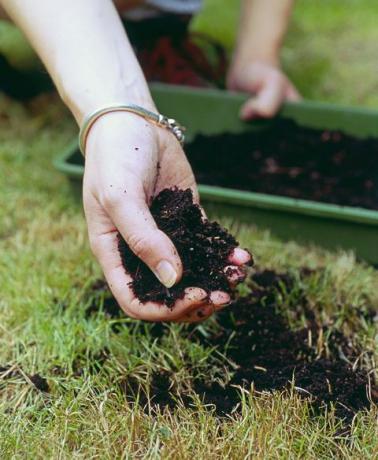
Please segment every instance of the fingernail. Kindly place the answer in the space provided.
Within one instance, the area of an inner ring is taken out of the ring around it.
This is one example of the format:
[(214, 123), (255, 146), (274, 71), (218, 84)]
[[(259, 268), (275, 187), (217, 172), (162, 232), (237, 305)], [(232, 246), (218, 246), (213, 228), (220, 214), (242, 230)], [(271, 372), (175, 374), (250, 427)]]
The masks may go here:
[(167, 261), (163, 259), (157, 266), (155, 271), (154, 272), (156, 276), (159, 280), (165, 287), (170, 288), (176, 283), (177, 278), (177, 274), (175, 270), (171, 264)]

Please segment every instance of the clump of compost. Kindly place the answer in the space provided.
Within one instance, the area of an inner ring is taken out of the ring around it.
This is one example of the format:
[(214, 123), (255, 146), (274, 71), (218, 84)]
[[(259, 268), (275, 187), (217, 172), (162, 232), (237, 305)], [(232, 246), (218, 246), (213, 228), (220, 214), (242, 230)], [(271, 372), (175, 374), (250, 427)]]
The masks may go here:
[(119, 249), (125, 270), (133, 279), (130, 285), (136, 297), (143, 303), (150, 301), (167, 304), (171, 308), (176, 300), (184, 297), (186, 287), (200, 287), (208, 293), (218, 290), (231, 293), (230, 287), (225, 269), (230, 264), (228, 258), (238, 245), (236, 239), (216, 222), (212, 222), (204, 218), (200, 208), (193, 200), (193, 195), (190, 189), (183, 190), (174, 188), (162, 190), (154, 199), (151, 206), (151, 212), (159, 228), (170, 237), (176, 248), (183, 264), (183, 275), (181, 281), (169, 289), (162, 285), (151, 271), (131, 250), (119, 234)]

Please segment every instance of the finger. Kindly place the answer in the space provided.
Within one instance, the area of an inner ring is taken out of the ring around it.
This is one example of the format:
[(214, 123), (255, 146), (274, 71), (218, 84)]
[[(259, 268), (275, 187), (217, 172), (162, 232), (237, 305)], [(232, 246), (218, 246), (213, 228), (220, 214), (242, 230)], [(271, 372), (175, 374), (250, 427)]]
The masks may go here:
[(194, 323), (201, 322), (209, 318), (215, 311), (215, 309), (213, 305), (204, 305), (204, 306), (193, 311), (184, 316), (179, 319), (173, 321), (171, 322), (180, 323)]
[(139, 315), (136, 315), (129, 311), (129, 305), (131, 305), (134, 297), (129, 284), (132, 280), (130, 276), (125, 272), (119, 252), (118, 247), (118, 232), (115, 228), (113, 231), (100, 235), (94, 237), (91, 233), (91, 228), (93, 224), (87, 212), (87, 216), (90, 242), (92, 251), (96, 257), (101, 267), (107, 281), (109, 287), (122, 310), (132, 318), (139, 319)]
[(214, 306), (215, 310), (217, 310), (223, 308), (229, 304), (231, 300), (231, 298), (229, 294), (223, 291), (212, 291), (210, 295), (210, 304)]
[(242, 249), (238, 247), (236, 248), (235, 248), (231, 254), (228, 259), (231, 264), (239, 266), (245, 264), (249, 264), (253, 261), (251, 253), (247, 250)]
[(291, 84), (289, 84), (289, 85), (286, 92), (286, 100), (293, 102), (297, 102), (303, 99), (301, 95), (295, 87)]
[(248, 120), (255, 117), (270, 118), (274, 116), (278, 111), (285, 97), (283, 85), (280, 76), (273, 75), (264, 82), (264, 84), (258, 92), (255, 98), (250, 99), (241, 107), (240, 116), (243, 120)]
[(133, 315), (138, 314), (140, 318), (147, 321), (162, 322), (169, 322), (178, 320), (189, 314), (193, 311), (208, 304), (209, 300), (208, 294), (203, 290), (199, 288), (187, 288), (185, 291), (185, 295), (183, 299), (178, 299), (175, 303), (173, 307), (169, 308), (165, 305), (152, 302), (141, 303), (137, 298), (129, 307), (129, 311), (130, 309)]
[(234, 266), (228, 266), (223, 270), (226, 275), (231, 287), (233, 287), (245, 280), (246, 275), (245, 271), (240, 267)]
[(134, 186), (134, 188), (129, 185), (129, 189), (134, 190), (126, 197), (113, 197), (104, 205), (109, 216), (134, 254), (142, 260), (152, 271), (163, 285), (170, 289), (182, 276), (182, 266), (180, 258), (174, 245), (168, 236), (158, 228), (151, 214), (143, 194), (143, 190), (138, 191), (138, 187)]
[(210, 296), (210, 303), (202, 306), (192, 311), (174, 322), (190, 323), (194, 323), (201, 322), (209, 318), (212, 314), (225, 308), (232, 302), (229, 295), (221, 291), (213, 291)]

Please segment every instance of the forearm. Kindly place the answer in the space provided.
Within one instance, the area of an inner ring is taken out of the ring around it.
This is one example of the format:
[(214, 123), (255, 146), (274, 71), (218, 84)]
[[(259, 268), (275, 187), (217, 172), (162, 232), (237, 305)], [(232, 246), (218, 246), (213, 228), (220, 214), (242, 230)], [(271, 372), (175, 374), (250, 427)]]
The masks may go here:
[(261, 60), (275, 65), (279, 63), (279, 53), (287, 27), (294, 0), (242, 0), (238, 40), (234, 55), (234, 64), (239, 65), (250, 62), (253, 60)]
[(0, 2), (13, 21), (21, 28), (43, 61), (55, 84), (63, 100), (72, 112), (79, 124), (85, 115), (98, 108), (115, 102), (136, 103), (148, 108), (153, 108), (153, 103), (142, 72), (127, 37), (120, 19), (111, 0), (0, 0)]

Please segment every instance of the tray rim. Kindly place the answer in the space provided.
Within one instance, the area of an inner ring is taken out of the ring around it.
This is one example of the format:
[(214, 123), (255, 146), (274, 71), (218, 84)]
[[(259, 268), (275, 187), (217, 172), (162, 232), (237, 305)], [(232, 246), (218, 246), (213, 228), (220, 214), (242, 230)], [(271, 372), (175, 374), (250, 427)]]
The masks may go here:
[[(278, 115), (285, 115), (286, 111), (292, 108), (301, 108), (313, 110), (324, 110), (338, 112), (345, 114), (346, 113), (353, 115), (365, 115), (377, 117), (377, 124), (378, 122), (378, 109), (374, 108), (342, 104), (318, 100), (303, 99), (297, 102), (293, 102), (287, 101), (283, 103)], [(159, 83), (152, 83), (148, 85), (152, 92), (156, 91), (158, 92), (162, 91), (166, 93), (177, 94), (177, 92), (189, 95), (204, 95), (212, 97), (216, 99), (220, 97), (225, 100), (228, 99), (234, 101), (242, 102), (251, 97), (248, 93), (229, 90), (223, 90), (215, 88), (206, 88), (192, 87), (184, 85), (180, 85)]]
[[(219, 203), (239, 205), (245, 207), (253, 207), (263, 209), (270, 209), (275, 211), (320, 218), (324, 219), (345, 221), (357, 224), (365, 224), (378, 227), (378, 211), (354, 207), (337, 205), (302, 199), (296, 199), (279, 195), (273, 195), (239, 190), (209, 185), (199, 184), (198, 187), (201, 198), (202, 199)], [(78, 149), (78, 142), (76, 138), (62, 151), (57, 154), (54, 158), (53, 163), (56, 169), (72, 179), (82, 179), (84, 171), (84, 166), (69, 163), (69, 159)]]

